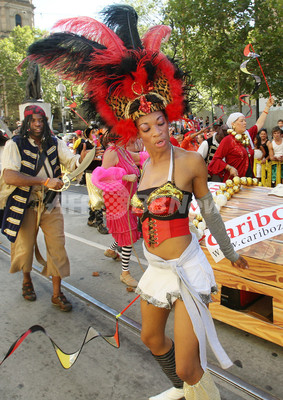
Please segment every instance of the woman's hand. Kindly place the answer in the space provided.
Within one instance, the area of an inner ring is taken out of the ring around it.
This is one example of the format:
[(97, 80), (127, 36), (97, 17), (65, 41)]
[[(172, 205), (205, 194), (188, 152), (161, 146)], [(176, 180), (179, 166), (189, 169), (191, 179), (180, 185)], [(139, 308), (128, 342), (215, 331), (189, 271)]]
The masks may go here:
[(238, 176), (238, 172), (237, 169), (229, 165), (227, 165), (225, 169), (229, 171), (230, 176)]
[(129, 175), (124, 175), (122, 179), (124, 181), (132, 182), (136, 182), (137, 180), (137, 175), (133, 174), (127, 174)]
[(266, 105), (269, 109), (274, 103), (274, 101), (273, 97), (269, 97), (269, 99), (267, 101)]
[(248, 269), (249, 267), (248, 263), (241, 255), (238, 260), (235, 262), (231, 262), (234, 268), (235, 267), (242, 269)]

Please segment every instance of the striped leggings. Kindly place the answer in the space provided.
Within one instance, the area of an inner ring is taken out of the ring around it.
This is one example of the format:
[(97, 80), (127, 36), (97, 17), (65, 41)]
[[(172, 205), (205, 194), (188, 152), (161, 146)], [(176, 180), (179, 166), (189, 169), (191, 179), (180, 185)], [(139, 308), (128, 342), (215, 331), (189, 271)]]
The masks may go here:
[[(132, 246), (123, 246), (122, 249), (122, 272), (125, 271), (129, 271), (129, 263), (132, 250)], [(118, 244), (115, 240), (111, 245), (110, 248), (111, 250), (116, 251)]]

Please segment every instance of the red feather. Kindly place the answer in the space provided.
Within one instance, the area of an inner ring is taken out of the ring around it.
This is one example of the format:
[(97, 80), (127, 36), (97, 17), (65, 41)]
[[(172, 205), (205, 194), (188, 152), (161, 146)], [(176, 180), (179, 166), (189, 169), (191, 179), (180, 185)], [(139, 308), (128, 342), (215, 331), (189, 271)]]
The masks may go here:
[(169, 26), (161, 25), (157, 25), (149, 29), (142, 39), (142, 42), (146, 50), (151, 50), (155, 52), (161, 51), (160, 50), (161, 43), (164, 43), (168, 41), (171, 33), (171, 29)]
[(122, 41), (112, 30), (102, 23), (93, 19), (89, 17), (74, 17), (76, 18), (71, 18), (59, 20), (53, 27), (52, 30), (59, 28), (63, 31), (67, 31), (81, 35), (104, 46), (111, 51), (116, 52), (124, 53), (126, 49)]

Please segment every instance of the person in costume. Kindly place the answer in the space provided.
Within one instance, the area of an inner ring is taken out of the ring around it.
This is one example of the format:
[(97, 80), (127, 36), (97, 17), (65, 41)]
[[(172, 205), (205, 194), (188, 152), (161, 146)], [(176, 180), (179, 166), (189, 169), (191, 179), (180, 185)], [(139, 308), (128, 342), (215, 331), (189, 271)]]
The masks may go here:
[(2, 130), (0, 130), (0, 173), (1, 175), (2, 165), (2, 156), (4, 149), (4, 147), (6, 143), (8, 140), (8, 139), (4, 134)]
[(229, 129), (227, 132), (229, 133), (221, 142), (212, 160), (208, 166), (208, 171), (210, 175), (218, 175), (222, 181), (225, 181), (231, 177), (237, 176), (242, 177), (253, 177), (253, 158), (254, 148), (253, 141), (257, 134), (264, 124), (270, 108), (274, 102), (273, 98), (268, 98), (265, 108), (254, 126), (247, 130), (246, 127), (246, 119), (244, 115), (238, 112), (230, 114), (226, 123)]
[[(92, 173), (96, 168), (101, 166), (102, 162), (101, 158), (102, 158), (104, 151), (100, 144), (96, 143), (93, 136), (93, 129), (88, 127), (85, 130), (83, 134), (84, 138), (84, 142), (87, 150), (91, 150), (96, 144), (98, 150), (96, 152), (95, 158), (90, 164), (85, 171), (85, 175), (86, 185), (89, 197), (89, 215), (87, 223), (89, 226), (96, 227), (100, 234), (108, 234), (108, 228), (104, 225), (103, 216), (104, 203), (101, 190), (92, 183), (91, 177)], [(77, 149), (77, 154), (80, 154), (83, 150), (83, 143), (80, 143)]]
[(182, 142), (180, 147), (188, 151), (197, 151), (199, 147), (198, 141), (197, 140), (197, 136), (201, 134), (205, 131), (205, 128), (203, 128), (197, 132), (195, 131), (190, 131), (186, 133), (185, 132), (184, 138)]
[[(167, 40), (171, 31), (169, 27), (161, 25), (153, 27), (140, 39), (137, 29), (137, 14), (132, 7), (125, 5), (113, 5), (103, 10), (104, 24), (89, 18), (76, 18), (59, 21), (55, 26), (66, 32), (56, 33), (29, 47), (29, 57), (50, 68), (55, 69), (65, 78), (74, 79), (76, 83), (83, 83), (90, 108), (99, 113), (104, 122), (119, 139), (119, 145), (126, 144), (131, 138), (141, 138), (150, 157), (145, 161), (139, 187), (131, 202), (132, 211), (140, 217), (144, 241), (144, 252), (148, 262), (148, 267), (138, 284), (136, 291), (141, 297), (142, 328), (141, 338), (174, 386), (168, 390), (150, 398), (156, 400), (177, 400), (184, 397), (188, 400), (220, 400), (220, 395), (207, 369), (206, 348), (206, 337), (223, 368), (230, 367), (232, 363), (218, 341), (212, 319), (207, 306), (216, 287), (212, 269), (204, 255), (195, 236), (190, 233), (188, 215), (192, 194), (196, 196), (203, 217), (224, 254), (233, 264), (234, 268), (247, 268), (247, 262), (235, 252), (207, 186), (207, 171), (205, 163), (200, 155), (171, 145), (169, 134), (169, 123), (180, 120), (186, 111), (182, 72), (160, 50), (161, 43)], [(174, 342), (165, 333), (167, 318), (174, 308), (175, 329)], [(118, 178), (113, 174), (120, 169), (115, 167), (109, 181), (117, 180), (117, 187), (121, 188), (124, 171)], [(109, 152), (109, 156), (117, 156), (116, 152)]]
[[(227, 134), (227, 126), (218, 124), (214, 126), (216, 130), (212, 137), (210, 137), (202, 142), (197, 152), (203, 157), (207, 166), (209, 165), (209, 164), (212, 160), (214, 155), (222, 140)], [(208, 177), (208, 181), (215, 180), (219, 180), (218, 176), (211, 177), (209, 174)]]
[[(48, 191), (48, 189), (58, 190), (64, 185), (59, 178), (61, 174), (60, 164), (70, 171), (74, 170), (86, 153), (86, 149), (82, 151), (81, 156), (72, 154), (63, 141), (59, 140), (51, 133), (44, 110), (36, 105), (28, 105), (24, 111), (24, 120), (19, 133), (6, 143), (3, 154), (2, 165), (2, 171), (4, 182), (1, 192), (1, 203), (5, 206), (1, 232), (11, 241), (11, 274), (22, 270), (23, 276), (22, 296), (27, 300), (32, 301), (37, 300), (31, 277), (34, 248), (38, 260), (44, 264), (42, 275), (52, 277), (53, 289), (52, 304), (58, 307), (62, 311), (71, 311), (72, 305), (61, 292), (61, 279), (70, 275), (70, 264), (65, 248), (65, 242), (63, 222), (63, 217), (58, 196), (55, 191)], [(36, 243), (37, 234), (39, 227), (43, 230), (47, 252), (47, 264), (40, 256)]]
[(132, 246), (140, 237), (140, 233), (138, 229), (137, 217), (133, 214), (129, 208), (129, 202), (137, 188), (137, 182), (140, 172), (138, 166), (140, 159), (139, 154), (128, 151), (123, 145), (115, 144), (117, 138), (109, 132), (106, 136), (104, 143), (108, 143), (108, 146), (103, 157), (102, 167), (95, 170), (92, 177), (93, 184), (102, 189), (106, 210), (106, 218), (107, 226), (115, 241), (111, 245), (104, 253), (105, 256), (120, 262), (120, 257), (117, 251), (118, 246), (122, 248), (122, 271), (120, 277), (120, 281), (131, 287), (136, 287), (138, 282), (130, 273), (129, 268), (129, 263), (132, 250)]

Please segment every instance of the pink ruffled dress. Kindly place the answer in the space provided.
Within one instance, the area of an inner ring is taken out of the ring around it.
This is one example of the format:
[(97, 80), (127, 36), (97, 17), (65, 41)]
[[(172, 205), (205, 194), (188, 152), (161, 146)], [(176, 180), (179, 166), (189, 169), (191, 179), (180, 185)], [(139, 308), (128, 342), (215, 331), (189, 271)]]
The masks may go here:
[(103, 194), (106, 210), (106, 220), (108, 229), (119, 246), (129, 246), (137, 241), (141, 235), (137, 228), (138, 221), (136, 216), (130, 210), (128, 211), (130, 200), (137, 189), (137, 182), (122, 181), (122, 176), (129, 174), (135, 174), (139, 177), (139, 169), (135, 164), (129, 152), (123, 148), (120, 148), (115, 146), (111, 146), (105, 151), (114, 151), (118, 154), (119, 161), (117, 165), (106, 169), (102, 167), (97, 167), (93, 172), (92, 177), (92, 181), (94, 185), (103, 190)]

